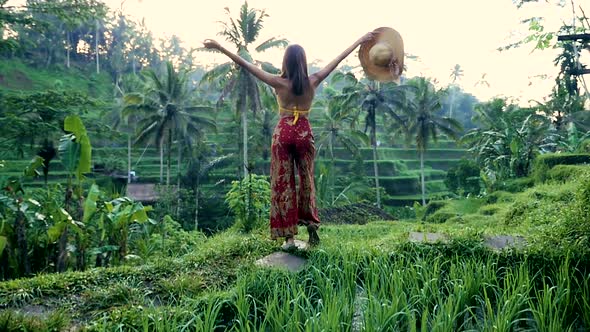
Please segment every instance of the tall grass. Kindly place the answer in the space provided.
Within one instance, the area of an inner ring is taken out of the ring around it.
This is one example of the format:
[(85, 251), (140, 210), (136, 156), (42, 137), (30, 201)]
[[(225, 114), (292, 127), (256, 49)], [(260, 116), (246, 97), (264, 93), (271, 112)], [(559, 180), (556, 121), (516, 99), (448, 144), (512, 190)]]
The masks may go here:
[[(261, 268), (246, 264), (232, 284), (219, 283), (219, 288), (208, 289), (201, 286), (202, 280), (185, 273), (167, 283), (155, 283), (154, 287), (169, 289), (175, 301), (159, 302), (159, 296), (141, 303), (142, 295), (135, 290), (137, 284), (129, 283), (122, 289), (115, 288), (104, 292), (90, 292), (86, 304), (91, 306), (92, 317), (84, 323), (90, 331), (370, 331), (581, 331), (590, 327), (590, 278), (585, 266), (576, 266), (566, 259), (538, 272), (534, 261), (511, 259), (495, 254), (460, 254), (418, 245), (401, 246), (395, 251), (376, 248), (363, 250), (355, 246), (350, 247), (326, 245), (323, 249), (317, 249), (307, 253), (308, 264), (298, 274), (280, 270)], [(4, 317), (15, 327), (22, 318), (18, 316)], [(132, 293), (128, 300), (114, 301)], [(234, 251), (222, 246), (222, 250)], [(191, 262), (197, 258), (187, 257)]]
[[(571, 331), (587, 328), (590, 317), (590, 276), (574, 280), (573, 268), (568, 260), (561, 262), (555, 270), (547, 275), (532, 271), (527, 263), (501, 264), (497, 257), (491, 255), (484, 258), (454, 256), (450, 258), (435, 252), (422, 252), (405, 248), (403, 252), (394, 253), (374, 251), (343, 250), (335, 251), (315, 250), (309, 256), (309, 263), (305, 269), (295, 274), (280, 270), (254, 269), (239, 277), (232, 289), (217, 296), (205, 295), (198, 298), (180, 300), (174, 309), (151, 308), (144, 311), (120, 315), (106, 314), (102, 322), (93, 327), (100, 331), (124, 330), (143, 331), (338, 331), (512, 331), (516, 330)], [(361, 316), (360, 323), (353, 323), (355, 316)], [(360, 302), (358, 296), (366, 297)]]

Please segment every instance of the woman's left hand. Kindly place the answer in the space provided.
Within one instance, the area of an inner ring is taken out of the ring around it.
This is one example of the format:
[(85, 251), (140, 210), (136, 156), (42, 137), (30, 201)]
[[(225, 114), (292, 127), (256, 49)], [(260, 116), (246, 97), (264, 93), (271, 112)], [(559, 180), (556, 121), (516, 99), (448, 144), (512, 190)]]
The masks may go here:
[(215, 49), (219, 50), (221, 49), (221, 45), (216, 41), (211, 39), (206, 39), (203, 43), (204, 47), (208, 49)]

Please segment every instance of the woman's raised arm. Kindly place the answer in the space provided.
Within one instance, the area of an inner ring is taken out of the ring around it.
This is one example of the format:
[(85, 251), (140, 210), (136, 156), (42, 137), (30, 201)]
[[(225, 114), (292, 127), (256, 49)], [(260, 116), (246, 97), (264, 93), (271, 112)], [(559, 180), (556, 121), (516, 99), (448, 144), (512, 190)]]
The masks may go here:
[(360, 38), (356, 41), (333, 60), (329, 63), (323, 68), (319, 71), (315, 73), (310, 76), (310, 81), (315, 89), (338, 65), (342, 61), (357, 47), (364, 42), (374, 38), (374, 32), (369, 32)]
[(205, 48), (212, 49), (216, 49), (227, 56), (237, 64), (244, 68), (253, 75), (265, 83), (275, 88), (279, 85), (281, 81), (279, 76), (271, 74), (259, 68), (253, 64), (247, 61), (238, 55), (231, 52), (226, 49), (222, 46), (216, 41), (208, 39), (203, 42)]

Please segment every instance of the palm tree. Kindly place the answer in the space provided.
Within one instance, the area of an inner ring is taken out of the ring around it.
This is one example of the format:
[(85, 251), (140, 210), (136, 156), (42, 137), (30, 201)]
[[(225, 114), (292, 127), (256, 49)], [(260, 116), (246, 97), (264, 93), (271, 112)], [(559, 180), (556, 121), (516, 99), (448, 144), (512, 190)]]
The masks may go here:
[(456, 64), (453, 68), (450, 76), (452, 79), (452, 83), (455, 84), (457, 80), (459, 80), (463, 75), (463, 70), (459, 64)]
[[(463, 68), (462, 70), (460, 66), (461, 65), (457, 64), (453, 67), (450, 77), (452, 78), (452, 84), (455, 85), (456, 81), (458, 81), (463, 75)], [(456, 91), (455, 90), (451, 90), (451, 101), (450, 106), (449, 117), (453, 117), (453, 112), (455, 95)]]
[(187, 83), (187, 73), (183, 71), (177, 72), (169, 61), (166, 65), (166, 74), (160, 78), (153, 70), (147, 70), (143, 73), (144, 91), (140, 93), (132, 93), (124, 95), (126, 104), (124, 115), (140, 114), (142, 118), (138, 122), (138, 134), (135, 142), (153, 140), (160, 152), (160, 183), (163, 182), (164, 145), (166, 141), (168, 156), (166, 185), (170, 184), (170, 168), (171, 146), (175, 138), (178, 144), (179, 164), (183, 145), (187, 137), (198, 137), (204, 128), (215, 128), (215, 123), (211, 115), (213, 108), (206, 106), (198, 106), (192, 105)]
[(270, 158), (271, 152), (271, 145), (272, 135), (274, 130), (273, 125), (274, 121), (278, 114), (276, 110), (277, 106), (277, 102), (276, 97), (270, 86), (262, 85), (260, 87), (261, 107), (262, 107), (255, 120), (256, 129), (255, 142), (256, 146), (255, 149), (261, 151), (262, 159), (267, 162)]
[(413, 100), (409, 103), (408, 116), (408, 140), (414, 140), (420, 156), (421, 180), (422, 204), (425, 205), (424, 155), (431, 140), (436, 142), (439, 135), (439, 131), (452, 138), (456, 139), (461, 126), (457, 121), (449, 117), (441, 117), (436, 113), (441, 109), (440, 96), (440, 91), (435, 91), (434, 87), (430, 82), (423, 78), (419, 78), (408, 83), (415, 87), (415, 94)]
[(370, 140), (373, 151), (373, 164), (375, 179), (377, 205), (380, 209), (381, 203), (379, 185), (377, 145), (376, 130), (376, 116), (377, 112), (381, 112), (381, 114), (390, 116), (395, 121), (403, 125), (406, 121), (398, 111), (404, 108), (407, 94), (412, 87), (404, 85), (397, 85), (394, 83), (381, 84), (371, 81), (367, 83), (357, 80), (353, 74), (349, 73), (344, 75), (339, 73), (335, 73), (333, 80), (345, 79), (349, 82), (349, 86), (345, 87), (342, 92), (345, 107), (352, 107), (366, 112), (365, 119), (365, 131), (370, 130)]
[[(241, 115), (242, 129), (242, 165), (244, 178), (247, 174), (248, 154), (247, 108), (249, 108), (254, 112), (261, 108), (258, 81), (244, 69), (232, 62), (227, 62), (214, 68), (203, 76), (203, 81), (217, 82), (224, 86), (219, 100), (223, 100), (229, 93), (234, 100), (237, 112)], [(227, 40), (236, 46), (238, 55), (250, 62), (254, 62), (249, 46), (256, 41), (263, 27), (264, 18), (269, 16), (262, 10), (249, 8), (246, 1), (240, 8), (239, 18), (235, 19), (230, 16), (230, 10), (225, 8), (228, 18), (228, 22), (221, 22), (223, 29), (219, 34)], [(273, 37), (261, 43), (255, 48), (255, 52), (263, 52), (271, 48), (287, 46), (288, 41), (283, 39)], [(264, 70), (277, 73), (279, 71), (269, 63), (259, 62)]]
[(338, 92), (329, 86), (324, 88), (323, 92), (326, 96), (322, 111), (323, 121), (323, 127), (320, 128), (317, 135), (318, 139), (317, 144), (319, 153), (325, 144), (330, 158), (330, 174), (329, 185), (331, 198), (331, 202), (335, 202), (334, 196), (335, 174), (335, 161), (334, 148), (335, 144), (339, 144), (349, 151), (352, 156), (360, 157), (360, 151), (359, 147), (362, 143), (368, 144), (369, 140), (365, 133), (356, 129), (356, 122), (357, 114), (354, 108), (344, 106), (342, 95)]
[(528, 174), (533, 160), (542, 150), (549, 146), (555, 146), (555, 141), (559, 141), (559, 137), (550, 132), (550, 122), (548, 118), (537, 113), (535, 109), (521, 109), (516, 105), (508, 104), (502, 99), (496, 99), (480, 104), (475, 108), (476, 114), (474, 118), (478, 123), (478, 128), (472, 129), (462, 137), (462, 141), (467, 143), (470, 152), (489, 178), (496, 179), (524, 176)]
[(489, 88), (490, 86), (489, 82), (486, 79), (487, 73), (482, 73), (481, 77), (480, 78), (474, 85), (476, 87), (480, 85), (484, 85)]
[[(202, 142), (197, 142), (193, 147), (189, 158), (185, 182), (185, 184), (193, 188), (194, 192), (195, 211), (194, 226), (194, 230), (198, 230), (199, 224), (199, 210), (200, 206), (199, 199), (201, 195), (200, 183), (209, 175), (210, 171), (225, 164), (225, 162), (232, 159), (234, 154), (230, 154), (214, 157), (209, 154), (203, 152)], [(185, 220), (185, 227), (188, 227), (188, 220)]]

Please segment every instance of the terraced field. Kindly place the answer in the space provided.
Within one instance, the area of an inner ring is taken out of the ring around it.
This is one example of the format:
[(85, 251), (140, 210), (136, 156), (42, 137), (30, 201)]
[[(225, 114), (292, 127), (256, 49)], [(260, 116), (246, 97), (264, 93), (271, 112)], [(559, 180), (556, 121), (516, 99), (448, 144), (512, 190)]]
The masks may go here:
[[(420, 200), (420, 175), (418, 155), (414, 147), (401, 144), (390, 146), (384, 143), (378, 148), (378, 166), (381, 185), (389, 196), (384, 204), (396, 206), (411, 205), (416, 200)], [(444, 184), (445, 172), (460, 160), (467, 153), (451, 141), (441, 140), (427, 151), (425, 158), (425, 175), (427, 192), (429, 197), (445, 195), (448, 191)], [(372, 180), (374, 176), (372, 151), (370, 147), (361, 147), (361, 154), (364, 162), (362, 170), (363, 174), (356, 174), (359, 169), (347, 150), (337, 146), (334, 150), (338, 186), (334, 189), (342, 189), (353, 175), (363, 175)], [(159, 183), (159, 153), (153, 144), (146, 146), (133, 146), (132, 151), (132, 168), (136, 173), (137, 177), (136, 181), (142, 183)], [(231, 114), (218, 114), (218, 133), (207, 135), (207, 142), (214, 147), (219, 155), (232, 153), (238, 155), (236, 140), (235, 126), (230, 125)], [(95, 146), (93, 150), (93, 159), (96, 169), (105, 163), (120, 169), (119, 175), (124, 175), (127, 165), (127, 146), (122, 142), (108, 146)], [(218, 190), (226, 191), (232, 180), (238, 179), (239, 175), (237, 166), (231, 163), (224, 167), (211, 171), (203, 186), (211, 188), (215, 183)], [(49, 183), (66, 182), (67, 175), (58, 159), (51, 163), (48, 179)], [(20, 175), (29, 160), (24, 160), (5, 160), (4, 176)], [(255, 157), (251, 151), (250, 157), (254, 162), (254, 172), (261, 174), (268, 174), (270, 161)], [(177, 170), (177, 156), (175, 152), (171, 154), (171, 181), (176, 182)], [(42, 178), (30, 180), (30, 185), (37, 187), (43, 186), (44, 182)], [(316, 160), (318, 165), (322, 163), (327, 165), (330, 161), (320, 154)], [(110, 174), (88, 174), (88, 177), (98, 179)], [(313, 124), (321, 124), (319, 116), (315, 115), (311, 120)], [(320, 127), (314, 126), (314, 132), (318, 135)], [(186, 164), (182, 164), (180, 172), (185, 172)], [(318, 166), (315, 173), (319, 172)]]

